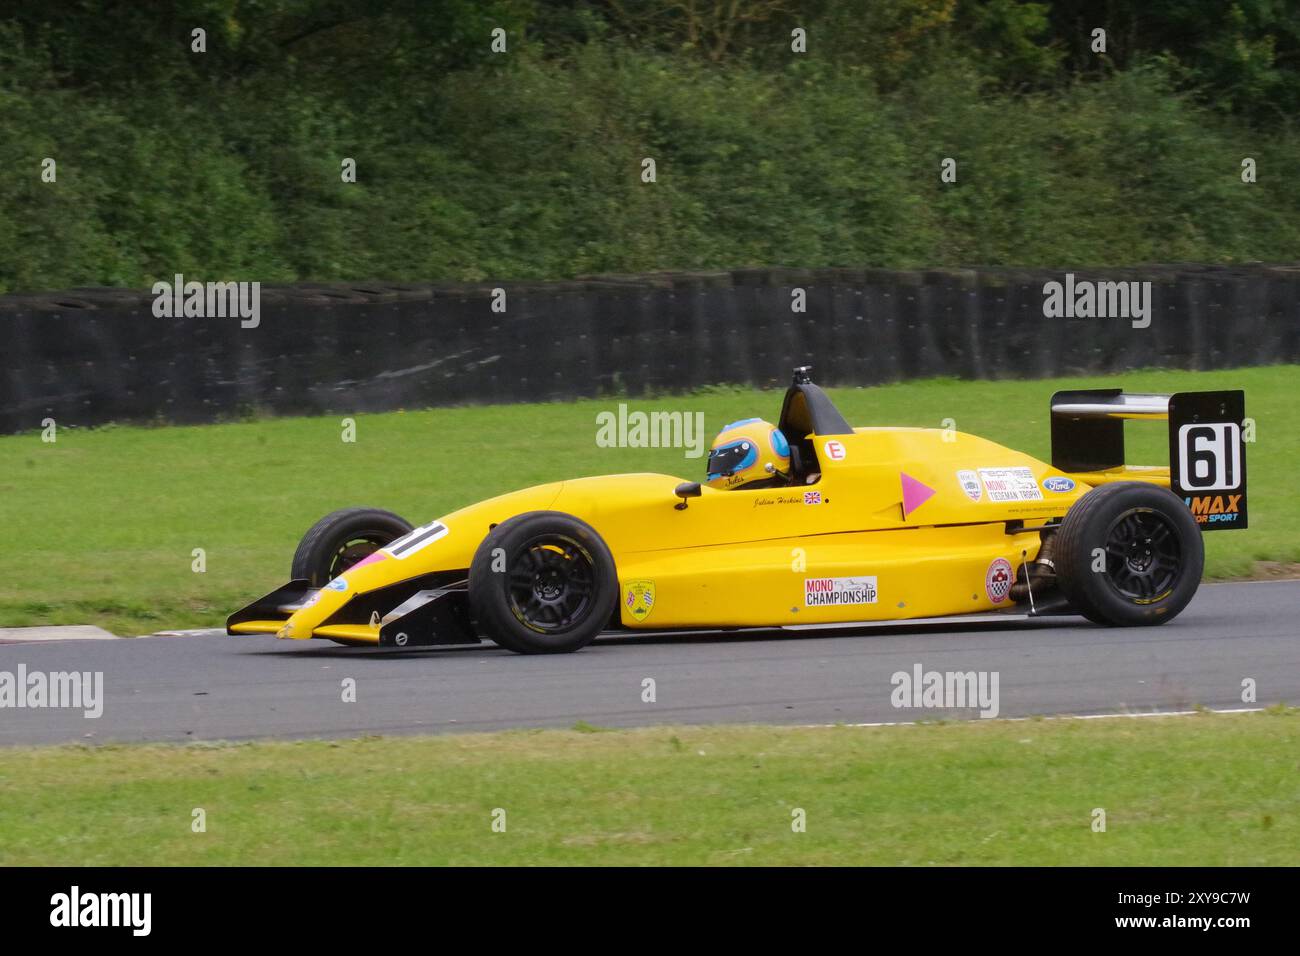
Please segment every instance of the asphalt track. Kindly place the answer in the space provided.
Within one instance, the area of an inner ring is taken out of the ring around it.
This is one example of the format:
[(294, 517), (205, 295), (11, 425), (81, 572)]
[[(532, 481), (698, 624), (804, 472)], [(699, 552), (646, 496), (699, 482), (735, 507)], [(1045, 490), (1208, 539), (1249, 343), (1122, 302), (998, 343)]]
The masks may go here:
[[(485, 644), (480, 647), (397, 650), (343, 648), (324, 641), (292, 642), (266, 637), (163, 637), (0, 646), (0, 671), (103, 671), (103, 715), (87, 719), (81, 710), (0, 708), (0, 744), (334, 737), (548, 727), (731, 723), (857, 723), (978, 718), (978, 710), (897, 709), (891, 704), (892, 674), (922, 670), (998, 672), (1001, 717), (1184, 710), (1198, 705), (1226, 709), (1300, 702), (1300, 581), (1204, 585), (1188, 609), (1169, 626), (1108, 630), (1071, 617), (957, 627), (619, 637), (603, 639), (575, 655), (524, 657)], [(1257, 703), (1242, 702), (1242, 681), (1257, 681)], [(356, 702), (343, 702), (343, 681), (356, 680)], [(654, 679), (656, 702), (642, 701), (644, 679)]]

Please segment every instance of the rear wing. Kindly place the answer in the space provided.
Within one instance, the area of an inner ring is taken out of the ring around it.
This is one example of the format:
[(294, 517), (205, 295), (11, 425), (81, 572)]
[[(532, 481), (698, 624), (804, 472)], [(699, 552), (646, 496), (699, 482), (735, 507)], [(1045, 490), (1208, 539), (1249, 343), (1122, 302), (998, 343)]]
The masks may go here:
[(1247, 528), (1246, 463), (1244, 433), (1244, 391), (1180, 392), (1170, 395), (1125, 393), (1118, 389), (1057, 391), (1051, 399), (1052, 465), (1067, 473), (1102, 473), (1125, 469), (1124, 420), (1168, 420), (1170, 489), (1186, 502), (1203, 530)]

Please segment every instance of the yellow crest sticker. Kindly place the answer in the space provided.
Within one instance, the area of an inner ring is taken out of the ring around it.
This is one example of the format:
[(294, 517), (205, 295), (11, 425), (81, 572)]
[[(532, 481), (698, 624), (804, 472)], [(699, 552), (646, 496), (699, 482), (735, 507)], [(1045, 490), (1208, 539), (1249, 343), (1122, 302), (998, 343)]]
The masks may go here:
[(653, 608), (655, 600), (655, 584), (651, 581), (629, 581), (624, 586), (624, 602), (628, 612), (635, 621), (642, 621), (647, 617)]

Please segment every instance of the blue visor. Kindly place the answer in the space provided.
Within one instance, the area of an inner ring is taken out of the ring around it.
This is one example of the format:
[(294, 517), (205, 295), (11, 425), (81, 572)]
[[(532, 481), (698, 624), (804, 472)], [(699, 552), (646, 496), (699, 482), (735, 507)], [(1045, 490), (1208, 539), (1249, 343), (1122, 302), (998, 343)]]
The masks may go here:
[(758, 454), (757, 449), (753, 442), (747, 439), (738, 439), (710, 450), (707, 466), (708, 477), (712, 478), (731, 475), (752, 465), (757, 461)]

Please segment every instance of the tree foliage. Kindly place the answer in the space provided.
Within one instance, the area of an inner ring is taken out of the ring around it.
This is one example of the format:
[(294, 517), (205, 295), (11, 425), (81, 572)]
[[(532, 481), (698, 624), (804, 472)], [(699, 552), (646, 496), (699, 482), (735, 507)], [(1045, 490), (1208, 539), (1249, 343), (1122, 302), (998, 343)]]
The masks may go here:
[[(1291, 121), (1297, 97), (1297, 7), (1278, 0), (1126, 0), (1023, 3), (1016, 0), (393, 0), (173, 0), (69, 0), (7, 8), (0, 26), (0, 292), (103, 284), (141, 286), (179, 271), (208, 277), (274, 280), (552, 278), (587, 273), (788, 263), (794, 265), (1109, 264), (1178, 259), (1293, 259), (1300, 250), (1300, 153)], [(1093, 53), (1088, 42), (1095, 18), (1108, 29), (1107, 53)], [(957, 182), (938, 179), (944, 157), (957, 160)], [(1244, 157), (1257, 161), (1258, 183), (1240, 181)], [(658, 182), (642, 183), (640, 162), (655, 158)], [(791, 52), (794, 28), (807, 30), (808, 53)], [(342, 159), (357, 160), (358, 182), (341, 181)], [(41, 181), (43, 159), (57, 161), (57, 183)], [(491, 51), (493, 30), (505, 30), (507, 53)], [(206, 31), (206, 53), (191, 50), (196, 28)]]

